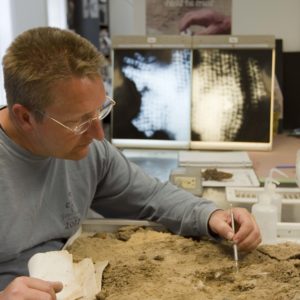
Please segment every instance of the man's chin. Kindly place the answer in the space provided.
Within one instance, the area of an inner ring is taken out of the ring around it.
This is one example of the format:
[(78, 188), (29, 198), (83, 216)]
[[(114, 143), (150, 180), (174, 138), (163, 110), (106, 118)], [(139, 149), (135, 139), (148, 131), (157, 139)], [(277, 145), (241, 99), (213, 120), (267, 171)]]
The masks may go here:
[(89, 146), (84, 147), (78, 148), (67, 155), (66, 155), (65, 159), (72, 160), (80, 160), (85, 158), (88, 154), (89, 150)]

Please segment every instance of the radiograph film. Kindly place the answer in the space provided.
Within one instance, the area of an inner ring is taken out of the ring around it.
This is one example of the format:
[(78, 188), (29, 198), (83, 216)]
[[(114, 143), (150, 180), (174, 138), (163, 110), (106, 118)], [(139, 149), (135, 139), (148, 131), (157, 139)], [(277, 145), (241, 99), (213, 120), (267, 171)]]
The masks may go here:
[(193, 68), (192, 75), (193, 81), (191, 123), (192, 123), (191, 132), (192, 141), (211, 141), (215, 142), (228, 141), (251, 142), (268, 142), (270, 133), (271, 93), (271, 83), (272, 51), (263, 49), (236, 49), (232, 50), (214, 49), (196, 49), (193, 53)]
[(186, 141), (190, 141), (190, 120), (191, 98), (191, 51), (186, 49), (144, 49), (138, 50), (116, 49), (114, 53), (114, 97), (117, 103), (114, 109), (113, 118), (113, 138), (124, 139), (146, 139), (163, 140)]

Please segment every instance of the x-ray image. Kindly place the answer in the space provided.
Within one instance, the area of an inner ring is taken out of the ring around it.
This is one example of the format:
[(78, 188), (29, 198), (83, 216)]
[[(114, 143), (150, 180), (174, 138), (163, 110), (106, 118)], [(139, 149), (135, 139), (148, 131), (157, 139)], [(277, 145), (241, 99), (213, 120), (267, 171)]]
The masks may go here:
[(195, 49), (193, 52), (193, 68), (192, 72), (193, 84), (192, 98), (191, 131), (192, 142), (202, 141), (213, 142), (269, 142), (270, 136), (271, 100), (272, 56), (272, 49)]
[(187, 49), (114, 49), (114, 66), (113, 95), (117, 103), (114, 108), (113, 115), (113, 139), (122, 139), (184, 141), (189, 142), (190, 138), (191, 83), (191, 51)]
[(112, 142), (119, 147), (171, 148), (176, 149), (223, 149), (232, 150), (239, 149), (252, 150), (256, 149), (265, 150), (270, 149), (272, 145), (272, 121), (274, 74), (274, 37), (236, 37), (233, 42), (226, 37), (213, 37), (183, 37), (172, 39), (165, 37), (160, 40), (137, 37), (129, 39), (121, 37), (113, 41), (113, 96), (116, 102), (112, 115)]

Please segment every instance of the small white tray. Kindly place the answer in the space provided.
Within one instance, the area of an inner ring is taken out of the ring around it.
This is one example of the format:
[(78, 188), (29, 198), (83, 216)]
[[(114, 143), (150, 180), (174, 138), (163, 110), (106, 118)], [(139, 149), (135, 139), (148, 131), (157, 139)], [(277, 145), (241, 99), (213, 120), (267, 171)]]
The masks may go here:
[[(262, 187), (256, 187), (258, 188), (250, 187), (226, 187), (226, 198), (228, 202), (235, 203), (244, 203), (253, 204), (257, 202), (257, 197), (259, 193), (263, 192), (264, 188)], [(300, 204), (300, 189), (298, 188), (276, 188), (276, 193), (282, 194), (283, 198), (282, 203), (285, 204)]]

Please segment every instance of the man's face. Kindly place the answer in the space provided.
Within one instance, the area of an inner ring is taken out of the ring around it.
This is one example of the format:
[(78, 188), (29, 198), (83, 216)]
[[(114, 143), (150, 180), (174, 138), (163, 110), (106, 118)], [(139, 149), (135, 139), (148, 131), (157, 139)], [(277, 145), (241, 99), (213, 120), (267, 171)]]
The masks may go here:
[(35, 154), (43, 156), (49, 156), (66, 159), (78, 160), (84, 158), (88, 153), (88, 148), (93, 139), (102, 140), (104, 137), (103, 127), (99, 121), (93, 121), (89, 129), (81, 135), (77, 135), (52, 120), (48, 116), (54, 118), (63, 124), (71, 128), (94, 117), (98, 108), (105, 102), (105, 93), (103, 84), (100, 78), (73, 78), (58, 83), (53, 89), (53, 94), (55, 98), (55, 102), (45, 109), (45, 115), (42, 123), (37, 123), (32, 133), (32, 149)]

